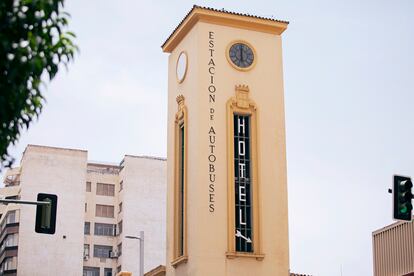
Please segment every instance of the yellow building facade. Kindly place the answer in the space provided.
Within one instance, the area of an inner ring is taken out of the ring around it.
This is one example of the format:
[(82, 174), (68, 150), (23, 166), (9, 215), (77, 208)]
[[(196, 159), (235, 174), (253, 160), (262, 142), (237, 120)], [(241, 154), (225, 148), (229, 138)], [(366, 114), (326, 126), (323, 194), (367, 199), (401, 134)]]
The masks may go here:
[(281, 34), (287, 29), (287, 22), (194, 6), (163, 45), (163, 51), (169, 53), (168, 80), (167, 227), (167, 249), (166, 272), (168, 276), (216, 276), (289, 275), (288, 218), (285, 129)]

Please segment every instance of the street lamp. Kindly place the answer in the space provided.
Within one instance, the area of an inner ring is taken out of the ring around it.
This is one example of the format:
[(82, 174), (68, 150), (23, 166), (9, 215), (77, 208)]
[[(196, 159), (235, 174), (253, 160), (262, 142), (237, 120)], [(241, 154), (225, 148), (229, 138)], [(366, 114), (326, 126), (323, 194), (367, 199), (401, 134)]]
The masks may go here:
[(130, 239), (138, 239), (140, 243), (140, 265), (139, 269), (140, 273), (139, 274), (140, 276), (144, 276), (144, 231), (140, 231), (140, 237), (130, 236), (125, 236), (125, 238)]

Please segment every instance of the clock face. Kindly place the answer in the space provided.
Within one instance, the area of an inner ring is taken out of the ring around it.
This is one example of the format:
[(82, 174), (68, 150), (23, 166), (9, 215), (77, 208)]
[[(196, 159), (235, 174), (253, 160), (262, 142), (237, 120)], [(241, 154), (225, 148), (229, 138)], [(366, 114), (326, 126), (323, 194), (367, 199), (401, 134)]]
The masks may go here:
[(177, 79), (179, 83), (183, 82), (184, 79), (186, 75), (187, 69), (187, 56), (185, 52), (181, 52), (178, 58), (176, 67), (176, 71)]
[(229, 55), (231, 62), (239, 68), (246, 69), (253, 65), (254, 59), (254, 53), (252, 49), (247, 45), (243, 43), (235, 43), (230, 47), (229, 51)]

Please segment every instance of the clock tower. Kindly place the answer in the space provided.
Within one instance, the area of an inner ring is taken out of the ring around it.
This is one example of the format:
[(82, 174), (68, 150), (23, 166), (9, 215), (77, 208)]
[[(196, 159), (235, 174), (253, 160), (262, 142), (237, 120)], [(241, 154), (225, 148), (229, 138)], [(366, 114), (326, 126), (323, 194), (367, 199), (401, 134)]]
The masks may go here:
[(202, 7), (194, 6), (162, 46), (163, 51), (169, 53), (168, 78), (168, 131), (167, 246), (167, 276), (252, 276), (289, 275), (288, 218), (284, 103), (281, 36), (289, 22)]

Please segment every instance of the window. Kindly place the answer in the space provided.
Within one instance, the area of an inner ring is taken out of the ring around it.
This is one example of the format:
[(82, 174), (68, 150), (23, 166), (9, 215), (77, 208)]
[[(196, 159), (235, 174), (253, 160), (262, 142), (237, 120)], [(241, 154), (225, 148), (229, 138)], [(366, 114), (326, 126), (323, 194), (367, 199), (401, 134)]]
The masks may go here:
[(91, 192), (91, 182), (86, 182), (86, 192)]
[(100, 268), (98, 267), (83, 267), (83, 276), (99, 276), (100, 274)]
[(5, 246), (8, 247), (17, 246), (18, 244), (18, 234), (16, 233), (14, 234), (12, 234), (8, 235), (5, 241)]
[(85, 212), (87, 212), (87, 203), (85, 203)]
[(114, 236), (115, 232), (116, 226), (115, 224), (95, 223), (94, 228), (94, 234), (100, 236)]
[(122, 228), (123, 224), (122, 219), (118, 224), (118, 233), (116, 234), (120, 235), (122, 233), (123, 227)]
[(97, 204), (96, 207), (96, 216), (101, 217), (106, 217), (113, 218), (114, 216), (114, 206), (108, 205), (103, 205)]
[(97, 189), (96, 193), (97, 195), (110, 196), (114, 196), (115, 185), (111, 184), (97, 183)]
[(122, 203), (123, 202), (119, 203), (119, 213), (123, 212), (122, 211)]
[(174, 257), (173, 264), (174, 266), (187, 258), (186, 241), (186, 166), (187, 162), (186, 158), (187, 154), (186, 150), (187, 138), (187, 109), (184, 103), (184, 97), (181, 95), (177, 97), (178, 108), (179, 110), (176, 115), (175, 126), (175, 156), (176, 154), (175, 163), (175, 180), (174, 191), (175, 195), (174, 208)]
[(85, 235), (89, 235), (90, 233), (90, 222), (85, 222), (84, 225), (84, 233)]
[(85, 257), (89, 257), (90, 255), (90, 245), (88, 244), (84, 244), (84, 251), (83, 255), (84, 254), (83, 256)]
[(13, 211), (9, 211), (7, 214), (6, 223), (8, 224), (15, 223), (16, 221), (16, 212), (15, 210)]
[(121, 243), (117, 245), (118, 256), (121, 256), (122, 254), (122, 243)]
[(228, 179), (228, 199), (229, 204), (228, 213), (228, 249), (227, 256), (231, 258), (239, 256), (250, 256), (260, 260), (264, 257), (261, 252), (260, 245), (259, 212), (259, 205), (258, 188), (259, 184), (258, 177), (257, 147), (256, 142), (257, 138), (256, 121), (256, 105), (249, 98), (249, 88), (246, 86), (236, 86), (236, 97), (231, 98), (227, 103), (227, 142), (228, 148), (227, 156), (228, 172), (231, 172)]
[(120, 186), (119, 191), (123, 190), (123, 179), (120, 183)]
[(17, 269), (17, 257), (11, 257), (4, 259), (4, 260), (1, 266), (1, 270), (4, 271), (13, 270)]
[(94, 257), (103, 258), (109, 258), (110, 254), (110, 253), (112, 250), (112, 246), (98, 245), (94, 245)]
[(184, 146), (185, 142), (184, 138), (185, 128), (183, 123), (179, 130), (179, 176), (178, 199), (178, 225), (179, 229), (178, 238), (178, 255), (181, 256), (183, 255), (184, 231), (183, 222), (184, 224), (184, 172), (185, 152), (185, 148)]
[(104, 268), (104, 276), (112, 276), (112, 268)]

